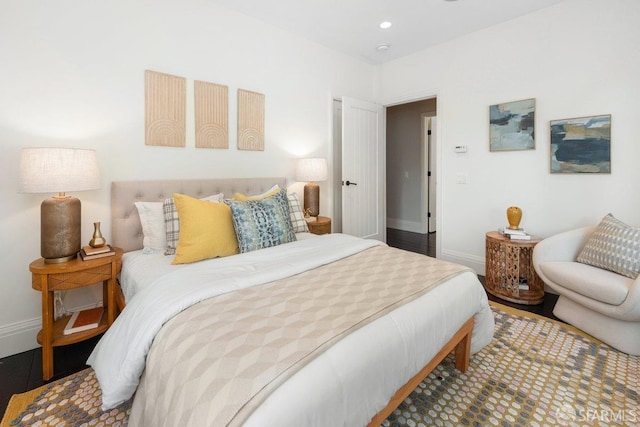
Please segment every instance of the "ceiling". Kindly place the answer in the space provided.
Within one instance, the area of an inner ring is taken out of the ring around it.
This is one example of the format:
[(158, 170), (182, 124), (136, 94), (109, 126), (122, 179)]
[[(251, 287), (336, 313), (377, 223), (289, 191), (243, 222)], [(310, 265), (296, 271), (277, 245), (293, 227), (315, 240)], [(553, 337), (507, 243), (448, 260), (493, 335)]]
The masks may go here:
[[(378, 64), (398, 58), (446, 41), (535, 11), (559, 3), (563, 0), (278, 0), (212, 0), (217, 4), (247, 15), (372, 64)], [(387, 30), (380, 29), (379, 24), (383, 21), (390, 21), (393, 25)], [(376, 49), (380, 44), (387, 44), (389, 49), (381, 51)]]

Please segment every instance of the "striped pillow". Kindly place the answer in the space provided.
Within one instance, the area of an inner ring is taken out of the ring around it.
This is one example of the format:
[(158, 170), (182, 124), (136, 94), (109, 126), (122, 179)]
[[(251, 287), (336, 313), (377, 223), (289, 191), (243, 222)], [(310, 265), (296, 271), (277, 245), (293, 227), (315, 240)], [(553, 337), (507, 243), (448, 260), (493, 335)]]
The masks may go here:
[(608, 214), (602, 220), (576, 259), (578, 262), (609, 270), (625, 276), (634, 279), (640, 274), (640, 227), (630, 226)]
[(289, 211), (293, 228), (294, 233), (309, 232), (308, 226), (303, 213), (302, 208), (296, 194), (292, 193), (288, 195), (289, 207)]

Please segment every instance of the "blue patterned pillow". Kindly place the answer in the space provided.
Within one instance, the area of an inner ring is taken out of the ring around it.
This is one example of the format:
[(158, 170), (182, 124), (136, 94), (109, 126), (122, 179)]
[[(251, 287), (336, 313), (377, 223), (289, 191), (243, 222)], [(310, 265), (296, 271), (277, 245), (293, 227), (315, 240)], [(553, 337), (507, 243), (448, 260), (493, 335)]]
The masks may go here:
[(272, 196), (259, 200), (248, 200), (244, 201), (224, 200), (230, 206), (240, 252), (243, 253), (278, 245), (296, 240), (289, 212), (289, 204), (286, 189), (282, 190)]

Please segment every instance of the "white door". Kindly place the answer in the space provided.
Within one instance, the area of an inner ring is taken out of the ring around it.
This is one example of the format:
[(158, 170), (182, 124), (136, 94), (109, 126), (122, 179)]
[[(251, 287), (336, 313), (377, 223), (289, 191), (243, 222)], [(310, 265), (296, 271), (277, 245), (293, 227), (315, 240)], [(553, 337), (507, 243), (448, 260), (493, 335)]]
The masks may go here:
[(384, 106), (350, 98), (342, 98), (342, 232), (360, 237), (376, 239), (385, 242), (386, 238), (385, 149), (385, 123)]
[(436, 179), (437, 175), (436, 170), (437, 164), (436, 159), (437, 159), (436, 155), (437, 117), (430, 117), (430, 124), (429, 147), (430, 154), (429, 157), (430, 172), (429, 183), (429, 195), (428, 210), (430, 213), (428, 231), (430, 233), (436, 231), (436, 219), (437, 221), (436, 212), (437, 212), (436, 205), (437, 196), (436, 192), (438, 187)]
[(429, 203), (431, 197), (429, 184), (430, 178), (430, 132), (430, 117), (423, 113), (421, 117), (422, 118), (421, 133), (422, 172), (421, 211), (421, 233), (429, 233), (430, 218)]
[(422, 226), (425, 233), (436, 232), (436, 159), (435, 155), (436, 141), (436, 117), (427, 116), (423, 114), (422, 131), (423, 176), (422, 222)]

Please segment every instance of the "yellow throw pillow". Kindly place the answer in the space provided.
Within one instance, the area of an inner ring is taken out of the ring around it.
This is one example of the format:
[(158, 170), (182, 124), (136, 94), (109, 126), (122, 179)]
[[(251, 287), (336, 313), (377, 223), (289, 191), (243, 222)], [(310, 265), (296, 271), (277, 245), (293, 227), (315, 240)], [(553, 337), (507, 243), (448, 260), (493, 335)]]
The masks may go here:
[(264, 193), (252, 196), (248, 196), (244, 194), (240, 193), (235, 193), (232, 200), (237, 201), (260, 200), (264, 199), (273, 195), (280, 191), (280, 187), (276, 184)]
[(171, 264), (185, 264), (216, 257), (222, 257), (240, 253), (232, 219), (230, 207), (223, 203), (213, 203), (177, 193), (173, 195), (180, 222), (180, 233), (175, 256)]

